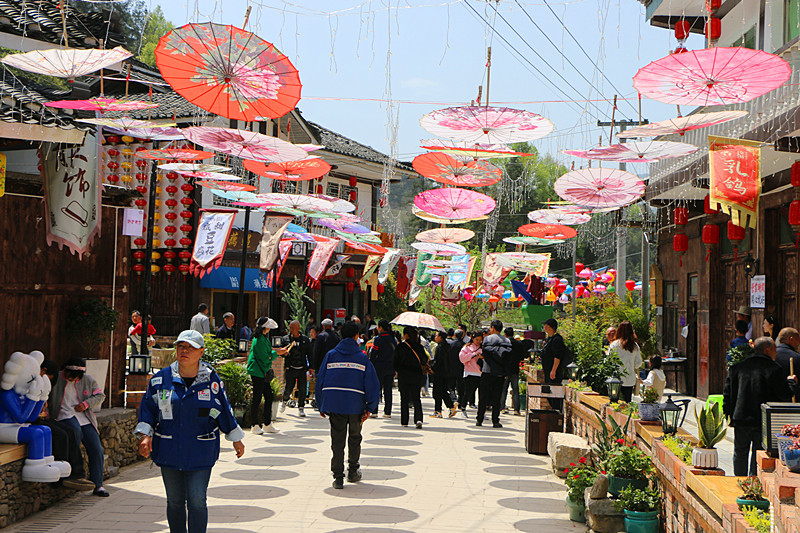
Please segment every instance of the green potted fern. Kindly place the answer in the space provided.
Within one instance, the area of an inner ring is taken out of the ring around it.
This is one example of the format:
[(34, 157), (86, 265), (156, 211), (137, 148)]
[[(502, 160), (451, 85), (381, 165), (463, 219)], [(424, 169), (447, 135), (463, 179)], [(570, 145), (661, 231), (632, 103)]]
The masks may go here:
[(695, 410), (695, 416), (697, 423), (699, 444), (694, 449), (692, 453), (692, 465), (698, 468), (709, 469), (717, 468), (718, 464), (718, 452), (714, 446), (725, 437), (727, 430), (723, 414), (720, 409), (719, 403), (715, 402), (709, 407), (705, 407), (701, 408), (699, 414)]

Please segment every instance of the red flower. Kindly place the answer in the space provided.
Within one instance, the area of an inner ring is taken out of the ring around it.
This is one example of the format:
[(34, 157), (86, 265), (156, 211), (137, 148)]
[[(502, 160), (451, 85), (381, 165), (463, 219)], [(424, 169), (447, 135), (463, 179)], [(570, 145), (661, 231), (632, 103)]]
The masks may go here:
[(580, 465), (581, 464), (585, 464), (586, 463), (586, 459), (585, 457), (581, 457), (579, 460)]
[(574, 463), (570, 463), (571, 468), (572, 467), (576, 467), (576, 464)]
[(580, 476), (579, 475), (575, 475), (574, 478), (575, 479), (579, 479)]
[(616, 442), (617, 444), (622, 445), (625, 443), (625, 439), (624, 438), (620, 438), (616, 440)]
[(600, 472), (604, 475), (606, 475), (606, 471), (604, 470)]
[(569, 468), (566, 468), (564, 471), (565, 474), (569, 473)]

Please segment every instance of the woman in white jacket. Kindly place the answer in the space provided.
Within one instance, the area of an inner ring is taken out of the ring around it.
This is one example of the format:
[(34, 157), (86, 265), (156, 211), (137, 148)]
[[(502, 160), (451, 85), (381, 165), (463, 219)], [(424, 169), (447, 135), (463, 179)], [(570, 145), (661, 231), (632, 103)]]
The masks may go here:
[(622, 384), (621, 389), (621, 399), (627, 402), (631, 401), (634, 387), (638, 379), (638, 370), (642, 365), (641, 353), (638, 345), (635, 340), (635, 336), (632, 325), (629, 321), (624, 321), (618, 326), (615, 339), (611, 344), (609, 348), (609, 353), (616, 353), (622, 362), (622, 366), (619, 370), (621, 375)]

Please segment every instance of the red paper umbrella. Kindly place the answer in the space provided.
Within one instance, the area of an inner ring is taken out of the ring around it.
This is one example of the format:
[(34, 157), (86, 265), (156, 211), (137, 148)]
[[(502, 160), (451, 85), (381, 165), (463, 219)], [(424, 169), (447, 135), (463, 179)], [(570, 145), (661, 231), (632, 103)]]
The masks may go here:
[(259, 161), (252, 161), (248, 160), (244, 162), (244, 168), (260, 176), (285, 181), (302, 181), (314, 179), (325, 175), (331, 170), (331, 166), (320, 158), (308, 158), (308, 159), (266, 164)]
[(480, 217), (493, 211), (496, 206), (495, 200), (486, 195), (465, 189), (451, 188), (426, 190), (414, 197), (414, 205), (427, 213), (437, 217), (456, 220), (460, 219)]
[(155, 160), (169, 160), (194, 161), (212, 158), (215, 154), (211, 152), (180, 148), (164, 148), (166, 149), (146, 150), (141, 150), (134, 153), (139, 158)]
[(590, 168), (569, 172), (558, 179), (554, 185), (555, 192), (564, 200), (583, 206), (594, 208), (621, 207), (632, 203), (644, 194), (645, 185), (638, 177), (628, 172), (616, 169), (600, 168)]
[(298, 72), (286, 56), (270, 43), (247, 31), (228, 25), (201, 23), (182, 26), (162, 37), (155, 51), (156, 64), (165, 80), (182, 96), (196, 105), (214, 114), (237, 120), (254, 121), (281, 117), (295, 108), (300, 98), (301, 87)]
[(463, 163), (444, 153), (427, 153), (415, 157), (413, 161), (413, 167), (420, 174), (435, 181), (449, 185), (472, 187), (479, 187), (491, 185), (499, 182), (502, 177), (502, 169), (484, 161), (471, 161)]
[(254, 191), (258, 188), (252, 185), (241, 183), (235, 183), (224, 181), (203, 180), (201, 181), (197, 181), (196, 184), (214, 189), (226, 191)]
[(740, 118), (748, 114), (748, 111), (738, 110), (729, 110), (706, 113), (700, 113), (694, 114), (684, 117), (678, 117), (631, 128), (617, 134), (617, 137), (622, 138), (652, 137), (677, 133), (682, 136), (686, 133), (685, 132), (710, 126)]
[(519, 232), (526, 236), (552, 240), (561, 240), (575, 237), (577, 234), (576, 230), (568, 226), (552, 224), (542, 224), (537, 223), (520, 226), (518, 229)]
[(740, 47), (731, 48), (717, 47), (670, 55), (655, 61), (640, 69), (633, 79), (633, 85), (641, 95), (667, 104), (700, 106), (723, 105), (746, 102), (780, 87), (788, 80), (792, 72), (790, 64), (779, 56), (767, 52)]
[(374, 244), (357, 242), (358, 241), (344, 239), (346, 243), (350, 248), (361, 251), (369, 255), (382, 255), (387, 253), (388, 249), (379, 245)]
[(119, 100), (111, 98), (99, 97), (86, 100), (63, 100), (48, 102), (45, 106), (63, 109), (83, 110), (104, 112), (113, 111), (130, 111), (157, 108), (158, 104), (132, 100)]

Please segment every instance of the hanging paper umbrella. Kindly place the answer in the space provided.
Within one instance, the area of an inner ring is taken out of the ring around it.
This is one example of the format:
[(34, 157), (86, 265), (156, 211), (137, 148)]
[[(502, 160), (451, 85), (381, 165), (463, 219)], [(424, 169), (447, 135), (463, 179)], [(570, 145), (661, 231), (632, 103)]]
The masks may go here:
[(487, 220), (489, 217), (485, 215), (473, 218), (455, 219), (442, 217), (438, 217), (427, 213), (414, 205), (411, 206), (412, 213), (419, 218), (426, 221), (438, 224), (447, 224), (458, 225), (467, 223), (473, 221)]
[(467, 264), (457, 261), (446, 260), (440, 259), (430, 259), (422, 261), (422, 265), (423, 264), (427, 266), (440, 267), (449, 267), (462, 266), (463, 268), (467, 268)]
[(250, 191), (238, 190), (225, 190), (219, 187), (211, 188), (211, 192), (215, 195), (233, 202), (252, 201), (256, 199), (256, 194)]
[(208, 181), (202, 180), (195, 182), (195, 184), (218, 190), (229, 191), (255, 191), (256, 187), (252, 185), (241, 183), (236, 183), (217, 181)]
[(340, 219), (324, 218), (318, 218), (315, 222), (320, 225), (326, 227), (335, 231), (339, 231), (350, 234), (364, 234), (372, 232), (369, 228), (356, 223), (354, 223), (344, 218)]
[[(332, 203), (331, 210), (337, 213), (350, 213), (356, 210), (356, 206), (352, 203), (342, 199), (322, 194), (309, 194), (310, 197), (323, 199)], [(352, 215), (351, 222), (359, 222), (362, 220), (358, 217)]]
[(427, 153), (415, 157), (412, 163), (415, 170), (420, 174), (435, 181), (448, 185), (472, 187), (481, 187), (491, 185), (500, 181), (502, 177), (502, 169), (484, 161), (470, 161), (463, 163), (444, 153)]
[(229, 174), (225, 174), (220, 172), (211, 172), (179, 171), (175, 171), (179, 174), (189, 177), (202, 179), (207, 180), (221, 181), (223, 180), (227, 181), (240, 180), (243, 179), (239, 176)]
[(232, 203), (234, 206), (255, 208), (267, 211), (288, 214), (296, 216), (315, 218), (336, 217), (339, 216), (333, 213), (299, 209), (287, 206), (286, 206), (263, 202), (257, 198)]
[(329, 201), (305, 195), (290, 194), (284, 193), (265, 193), (257, 195), (257, 201), (264, 203), (305, 211), (323, 212), (331, 210), (333, 203)]
[(466, 249), (460, 245), (451, 243), (447, 244), (427, 242), (416, 242), (411, 244), (412, 247), (422, 252), (438, 255), (462, 255), (466, 253)]
[(621, 207), (629, 204), (640, 198), (644, 194), (645, 184), (636, 176), (623, 170), (603, 168), (589, 168), (569, 172), (558, 179), (554, 185), (555, 192), (563, 199), (583, 206), (596, 207)]
[(157, 125), (150, 127), (136, 127), (124, 129), (115, 128), (110, 126), (104, 128), (110, 132), (122, 135), (128, 135), (135, 138), (144, 139), (169, 141), (183, 139), (184, 137), (181, 129), (174, 127)]
[(670, 55), (655, 61), (640, 69), (633, 79), (634, 88), (643, 96), (668, 104), (701, 106), (722, 105), (746, 102), (782, 86), (791, 76), (792, 68), (788, 62), (776, 55), (763, 51), (740, 47), (715, 47)]
[(111, 111), (130, 111), (156, 108), (159, 104), (132, 100), (119, 100), (112, 98), (98, 97), (86, 100), (66, 100), (52, 101), (45, 104), (46, 106), (61, 109), (67, 109), (104, 112)]
[(500, 266), (519, 270), (532, 271), (540, 268), (542, 261), (548, 261), (548, 256), (546, 255), (522, 252), (505, 252), (496, 255), (496, 263)]
[(591, 215), (580, 213), (569, 213), (565, 211), (554, 209), (542, 209), (529, 212), (527, 216), (531, 221), (540, 223), (549, 224), (578, 225), (591, 221)]
[(552, 239), (546, 239), (534, 237), (524, 236), (513, 236), (509, 237), (504, 237), (503, 242), (516, 245), (550, 245), (559, 243), (564, 242), (564, 240)]
[(636, 141), (599, 147), (587, 150), (563, 150), (562, 152), (568, 155), (589, 159), (633, 163), (647, 163), (661, 160), (685, 156), (698, 151), (697, 147), (687, 143), (663, 141)]
[(748, 112), (743, 110), (729, 110), (727, 111), (718, 111), (714, 112), (693, 114), (685, 117), (678, 117), (631, 128), (617, 134), (617, 137), (623, 138), (652, 137), (677, 133), (682, 136), (688, 131), (702, 128), (740, 118), (748, 114)]
[(439, 243), (456, 243), (466, 241), (472, 239), (476, 234), (472, 231), (467, 229), (457, 228), (438, 228), (421, 232), (416, 235), (417, 240), (424, 242)]
[(423, 116), (420, 123), (426, 130), (438, 136), (465, 142), (491, 144), (503, 144), (540, 139), (553, 130), (553, 123), (537, 114), (526, 111), (502, 107), (463, 106), (437, 110)]
[(320, 158), (313, 157), (299, 160), (267, 164), (263, 162), (249, 160), (244, 162), (244, 168), (260, 176), (278, 180), (291, 181), (301, 181), (314, 179), (325, 175), (331, 170), (331, 166)]
[(127, 117), (119, 118), (97, 118), (75, 119), (79, 122), (92, 124), (109, 128), (126, 135), (130, 135), (130, 131), (134, 129), (162, 127), (175, 127), (175, 123), (164, 124), (151, 121), (134, 119)]
[(545, 239), (568, 239), (576, 236), (577, 234), (576, 230), (570, 227), (562, 225), (534, 223), (536, 224), (529, 224), (518, 227), (518, 231), (524, 235), (534, 237)]
[(307, 152), (301, 148), (281, 139), (245, 130), (203, 126), (185, 127), (183, 131), (185, 138), (208, 149), (246, 159), (261, 161), (281, 162), (302, 159), (307, 157)]
[(166, 163), (159, 165), (158, 169), (165, 171), (172, 171), (188, 175), (196, 173), (219, 173), (231, 171), (231, 168), (219, 165), (206, 163)]
[(366, 243), (362, 243), (349, 239), (344, 239), (349, 247), (353, 249), (364, 253), (368, 255), (382, 255), (387, 254), (389, 250), (382, 246), (376, 244)]
[(439, 139), (429, 139), (421, 141), (421, 147), (427, 150), (446, 153), (460, 161), (466, 162), (470, 160), (504, 158), (523, 157), (535, 155), (535, 153), (517, 152), (512, 150), (504, 144), (479, 144), (468, 142), (450, 141)]
[(604, 208), (596, 207), (580, 206), (567, 202), (546, 202), (552, 210), (557, 210), (572, 214), (592, 214), (609, 212), (617, 210), (619, 207), (602, 207)]
[(350, 241), (354, 241), (363, 243), (367, 243), (376, 244), (380, 245), (382, 241), (379, 234), (367, 233), (358, 234), (354, 234), (337, 230), (333, 230), (335, 234), (342, 238)]
[(154, 160), (167, 160), (194, 161), (212, 158), (215, 154), (211, 152), (202, 151), (184, 148), (163, 148), (165, 149), (146, 150), (142, 150), (135, 152), (136, 157)]
[(233, 26), (209, 23), (183, 25), (162, 37), (155, 51), (156, 63), (164, 79), (180, 94), (189, 101), (214, 114), (237, 120), (256, 121), (281, 117), (294, 109), (300, 98), (301, 87), (298, 72), (286, 56), (273, 45), (251, 33)]
[(473, 218), (486, 215), (495, 209), (497, 203), (491, 197), (470, 190), (455, 188), (441, 188), (424, 191), (416, 195), (414, 199), (414, 205), (425, 212), (438, 217), (450, 219), (456, 219)]
[(123, 61), (131, 57), (131, 53), (120, 46), (110, 50), (88, 49), (58, 49), (36, 50), (30, 52), (7, 55), (0, 60), (5, 64), (29, 72), (70, 79), (86, 75)]

